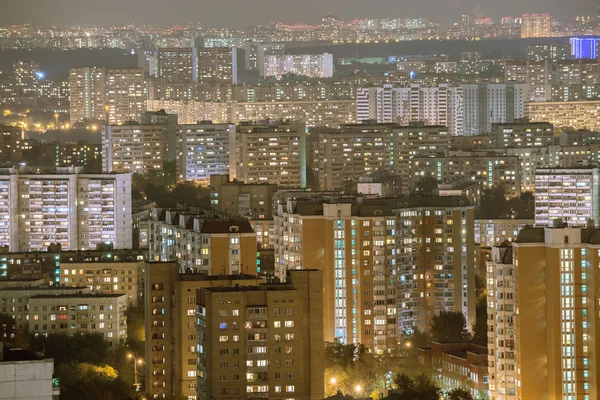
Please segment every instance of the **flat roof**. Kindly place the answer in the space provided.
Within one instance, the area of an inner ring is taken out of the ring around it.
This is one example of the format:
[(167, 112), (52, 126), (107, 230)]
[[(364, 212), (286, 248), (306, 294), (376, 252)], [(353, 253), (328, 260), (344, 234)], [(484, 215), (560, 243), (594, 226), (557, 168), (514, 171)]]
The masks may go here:
[(127, 294), (94, 294), (89, 293), (85, 294), (68, 294), (46, 295), (38, 295), (30, 297), (33, 299), (41, 299), (48, 298), (46, 299), (67, 298), (112, 298), (125, 297)]

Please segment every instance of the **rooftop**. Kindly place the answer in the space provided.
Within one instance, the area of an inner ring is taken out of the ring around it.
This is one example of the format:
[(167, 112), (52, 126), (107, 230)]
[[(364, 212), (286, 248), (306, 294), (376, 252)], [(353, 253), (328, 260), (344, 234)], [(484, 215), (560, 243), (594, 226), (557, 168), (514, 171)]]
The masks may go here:
[(98, 298), (113, 298), (126, 297), (126, 294), (96, 294), (89, 293), (85, 294), (68, 294), (46, 295), (38, 295), (30, 297), (33, 299), (47, 299), (66, 298), (64, 299), (73, 298), (91, 299)]

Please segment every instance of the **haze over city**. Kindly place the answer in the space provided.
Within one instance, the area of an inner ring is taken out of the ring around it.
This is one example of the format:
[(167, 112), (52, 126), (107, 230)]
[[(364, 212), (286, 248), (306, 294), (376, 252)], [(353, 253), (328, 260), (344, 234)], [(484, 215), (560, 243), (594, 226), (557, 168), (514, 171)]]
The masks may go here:
[(137, 24), (149, 24), (164, 26), (179, 23), (199, 23), (217, 26), (236, 27), (265, 24), (275, 21), (290, 23), (317, 23), (322, 16), (330, 13), (341, 19), (376, 18), (422, 17), (449, 23), (457, 21), (462, 13), (473, 12), (477, 17), (488, 16), (494, 18), (520, 15), (526, 13), (549, 13), (558, 18), (567, 18), (593, 13), (598, 3), (593, 0), (571, 0), (567, 3), (563, 0), (507, 0), (503, 1), (489, 0), (423, 0), (419, 1), (405, 0), (251, 0), (247, 1), (235, 0), (173, 0), (169, 1), (155, 0), (66, 0), (54, 1), (32, 0), (3, 0), (0, 24), (19, 24), (26, 23), (50, 25), (74, 25), (83, 24), (102, 25), (123, 24), (131, 21)]

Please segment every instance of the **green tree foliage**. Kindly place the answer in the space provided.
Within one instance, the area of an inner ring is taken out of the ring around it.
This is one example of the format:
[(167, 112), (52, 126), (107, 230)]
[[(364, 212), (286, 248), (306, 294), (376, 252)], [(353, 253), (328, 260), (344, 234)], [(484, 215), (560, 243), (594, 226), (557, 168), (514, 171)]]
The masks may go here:
[(76, 335), (72, 336), (60, 334), (52, 334), (47, 337), (40, 336), (36, 337), (32, 336), (30, 339), (30, 346), (32, 351), (41, 353), (46, 357), (55, 359), (55, 365), (72, 362), (87, 362), (95, 364), (101, 364), (106, 358), (108, 353), (108, 349), (101, 334), (94, 334)]
[(131, 387), (131, 383), (121, 379), (115, 369), (107, 365), (96, 365), (88, 363), (62, 363), (56, 368), (55, 373), (59, 379), (61, 390), (61, 400), (78, 400), (82, 399), (91, 400), (128, 400), (133, 398)]
[(450, 400), (475, 400), (469, 391), (463, 388), (456, 388), (451, 390), (448, 394), (447, 399)]
[(431, 333), (434, 340), (442, 342), (451, 343), (461, 342), (469, 339), (468, 334), (465, 328), (466, 326), (466, 320), (463, 313), (456, 311), (441, 311), (439, 315), (433, 316), (431, 324)]
[(144, 307), (128, 307), (127, 312), (127, 343), (132, 352), (136, 354), (143, 354), (144, 352), (145, 329), (144, 312)]
[(413, 377), (410, 376), (404, 373), (402, 373), (395, 376), (394, 383), (399, 390), (398, 399), (403, 400), (439, 400), (442, 392), (440, 388), (425, 374), (419, 374)]
[(530, 219), (534, 218), (534, 195), (530, 192), (524, 192), (518, 197), (513, 197), (509, 198), (507, 195), (507, 189), (503, 186), (498, 186), (491, 189), (483, 189), (481, 197), (480, 206), (477, 210), (477, 218), (511, 218)]
[(178, 203), (183, 203), (208, 209), (210, 207), (209, 190), (192, 182), (169, 183), (170, 176), (156, 173), (149, 173), (145, 175), (133, 174), (132, 179), (132, 195), (133, 199), (143, 199), (156, 202), (157, 206), (164, 207), (174, 206)]

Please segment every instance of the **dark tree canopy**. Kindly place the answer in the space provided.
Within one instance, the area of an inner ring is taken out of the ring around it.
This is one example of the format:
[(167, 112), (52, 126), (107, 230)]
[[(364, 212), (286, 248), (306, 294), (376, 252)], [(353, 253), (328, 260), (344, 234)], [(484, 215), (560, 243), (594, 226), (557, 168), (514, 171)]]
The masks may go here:
[(395, 376), (394, 381), (399, 390), (398, 398), (401, 400), (439, 400), (441, 393), (441, 389), (426, 375), (422, 373), (413, 377), (403, 373)]
[(431, 333), (434, 340), (442, 342), (451, 343), (461, 342), (469, 339), (466, 329), (466, 318), (461, 312), (453, 311), (441, 311), (439, 315), (433, 316), (431, 324)]
[(447, 399), (450, 400), (474, 400), (473, 396), (471, 394), (467, 389), (461, 388), (455, 388), (448, 392), (448, 396)]
[(434, 191), (438, 189), (438, 181), (434, 178), (430, 176), (425, 177), (421, 178), (414, 184), (413, 192), (417, 194), (430, 194), (434, 192)]
[(530, 219), (534, 219), (534, 195), (530, 192), (524, 192), (518, 197), (512, 197), (508, 198), (507, 193), (507, 189), (503, 186), (497, 186), (491, 189), (483, 189), (481, 196), (480, 206), (477, 210), (477, 218), (509, 218)]

